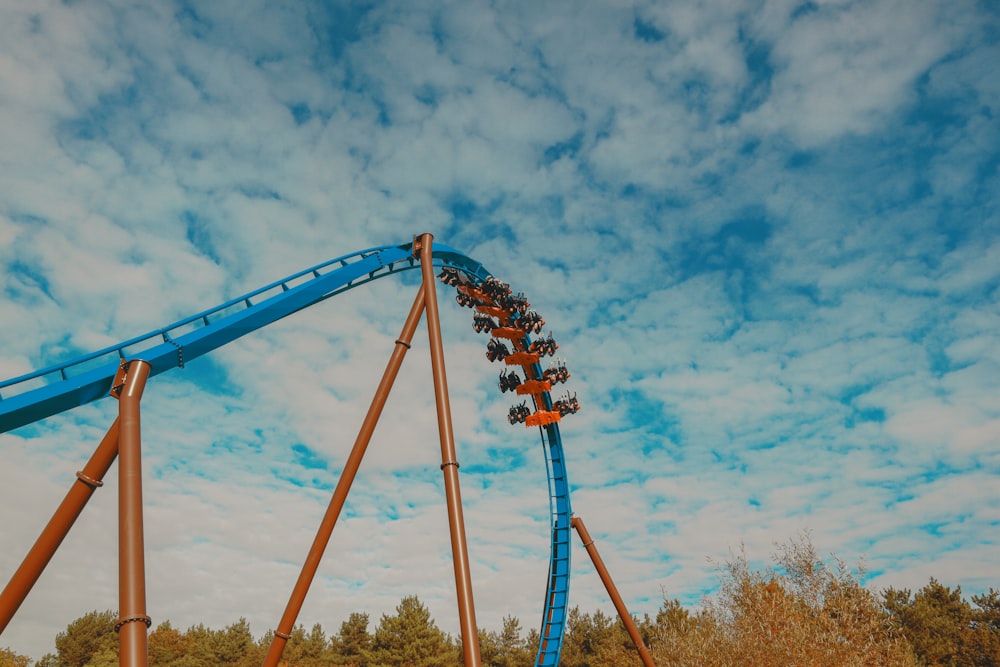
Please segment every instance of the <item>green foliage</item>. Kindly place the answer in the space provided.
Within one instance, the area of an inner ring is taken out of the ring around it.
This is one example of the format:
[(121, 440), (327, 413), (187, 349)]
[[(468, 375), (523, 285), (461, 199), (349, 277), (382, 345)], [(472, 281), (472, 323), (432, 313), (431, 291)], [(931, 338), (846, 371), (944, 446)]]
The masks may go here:
[(534, 632), (535, 638), (530, 635), (524, 640), (521, 636), (521, 624), (515, 616), (505, 616), (502, 621), (502, 628), (498, 639), (499, 649), (498, 660), (495, 667), (518, 667), (533, 664), (537, 648), (537, 631)]
[(148, 636), (148, 655), (150, 664), (157, 665), (174, 665), (189, 652), (189, 644), (186, 640), (186, 636), (175, 629), (167, 621), (156, 627)]
[(559, 663), (565, 667), (599, 667), (611, 664), (616, 651), (616, 647), (621, 641), (621, 634), (614, 620), (599, 610), (593, 614), (581, 613), (578, 607), (573, 607), (567, 618), (566, 634)]
[[(772, 567), (755, 572), (741, 554), (724, 566), (720, 591), (694, 612), (665, 597), (657, 614), (635, 622), (659, 667), (783, 667), (790, 665), (817, 667), (916, 667), (921, 666), (1000, 667), (1000, 592), (993, 589), (966, 602), (959, 587), (952, 589), (933, 579), (920, 591), (886, 589), (879, 598), (861, 585), (860, 578), (840, 561), (823, 562), (806, 536), (781, 547)], [(369, 615), (354, 611), (341, 625), (338, 634), (328, 637), (320, 624), (293, 628), (279, 667), (457, 667), (462, 664), (461, 647), (435, 624), (427, 608), (414, 596), (407, 597), (369, 633)], [(165, 621), (148, 634), (149, 667), (259, 667), (274, 637), (270, 631), (255, 642), (245, 618), (218, 631), (199, 624), (181, 632)], [(574, 607), (569, 613), (560, 664), (564, 667), (637, 667), (641, 661), (621, 620), (601, 612), (585, 613)], [(34, 667), (118, 667), (118, 638), (113, 629), (117, 614), (93, 611), (72, 622), (56, 639), (56, 653), (43, 657)], [(533, 667), (540, 634), (533, 628), (524, 635), (519, 619), (507, 615), (499, 631), (479, 629), (479, 641), (483, 667)], [(31, 667), (30, 659), (0, 648), (0, 667)]]
[(92, 656), (90, 660), (87, 664), (87, 667), (119, 667), (119, 655), (117, 650), (105, 647)]
[(975, 612), (977, 620), (988, 623), (994, 628), (1000, 628), (1000, 592), (990, 587), (988, 593), (981, 595), (972, 597), (973, 604), (978, 608)]
[(58, 634), (55, 640), (56, 651), (56, 667), (86, 667), (98, 654), (103, 654), (102, 661), (108, 654), (118, 656), (118, 636), (114, 629), (118, 615), (112, 611), (93, 611), (77, 619), (69, 624), (66, 631)]
[[(531, 636), (526, 639), (521, 637), (521, 626), (519, 620), (511, 615), (503, 618), (503, 626), (501, 632), (487, 631), (480, 627), (479, 632), (480, 653), (484, 667), (528, 667), (534, 664), (534, 659), (537, 646), (537, 638), (532, 644)], [(537, 631), (533, 636), (537, 637)]]
[(483, 665), (487, 667), (496, 667), (499, 663), (499, 637), (497, 633), (492, 631), (488, 631), (481, 627), (478, 630), (478, 640), (481, 660)]
[(402, 598), (394, 616), (384, 615), (375, 631), (370, 650), (366, 652), (368, 667), (452, 667), (455, 663), (456, 647), (447, 635), (439, 629), (431, 618), (429, 610), (414, 595)]
[(1000, 665), (1000, 595), (993, 589), (981, 596), (972, 596), (975, 608), (962, 598), (960, 586), (952, 589), (931, 578), (930, 582), (914, 595), (907, 589), (899, 590), (890, 588), (883, 592), (884, 606), (900, 624), (921, 664), (930, 666), (945, 665), (951, 667), (983, 667)]
[[(282, 661), (290, 666), (301, 667), (324, 667), (342, 664), (336, 657), (333, 646), (328, 640), (320, 624), (315, 624), (308, 634), (300, 624), (294, 628), (282, 654)], [(255, 667), (263, 660), (263, 654), (260, 659), (254, 662)]]
[(16, 653), (8, 648), (2, 648), (0, 651), (0, 667), (29, 667), (31, 662), (30, 658)]
[(366, 656), (372, 645), (372, 638), (368, 631), (369, 617), (367, 613), (353, 612), (341, 625), (339, 634), (331, 641), (336, 656), (342, 664), (352, 667), (367, 667)]

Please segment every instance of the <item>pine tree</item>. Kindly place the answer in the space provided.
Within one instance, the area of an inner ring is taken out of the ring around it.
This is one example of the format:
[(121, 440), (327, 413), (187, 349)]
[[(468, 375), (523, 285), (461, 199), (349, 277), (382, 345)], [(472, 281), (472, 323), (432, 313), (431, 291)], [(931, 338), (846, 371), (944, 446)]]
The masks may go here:
[(1000, 665), (1000, 592), (990, 587), (988, 593), (972, 597), (972, 601), (976, 608), (973, 613), (973, 623), (963, 640), (963, 658), (970, 664), (996, 666)]
[(976, 609), (961, 597), (961, 586), (952, 589), (931, 578), (928, 584), (914, 595), (907, 589), (898, 590), (890, 588), (883, 592), (884, 605), (901, 625), (917, 656), (927, 665), (947, 665), (951, 667), (978, 667), (1000, 665), (1000, 595), (992, 589), (982, 596), (972, 596)]
[[(566, 667), (607, 667), (619, 661), (621, 656), (619, 648), (622, 638), (616, 627), (614, 619), (599, 610), (593, 614), (581, 613), (578, 607), (573, 607), (567, 618), (567, 631), (560, 658), (560, 664)], [(624, 634), (623, 627), (620, 633)]]
[(188, 652), (188, 647), (185, 635), (171, 626), (170, 621), (165, 621), (156, 627), (148, 636), (148, 655), (150, 667), (169, 667)]
[[(288, 667), (327, 667), (335, 663), (334, 651), (327, 639), (321, 625), (317, 623), (312, 628), (308, 634), (302, 625), (295, 626), (282, 654), (282, 664), (287, 663)], [(261, 660), (257, 660), (253, 665), (259, 665), (263, 658), (262, 654)]]
[(538, 652), (541, 639), (539, 630), (536, 628), (531, 628), (528, 633), (524, 641), (525, 652), (530, 656), (527, 665), (533, 665)]
[(0, 649), (0, 667), (29, 667), (31, 661), (28, 657), (16, 653), (8, 648)]
[(352, 667), (367, 667), (367, 661), (366, 656), (371, 647), (372, 638), (368, 631), (369, 618), (368, 613), (352, 612), (347, 620), (342, 622), (339, 633), (331, 642), (337, 659), (345, 665)]
[(451, 667), (455, 664), (456, 648), (447, 635), (436, 626), (428, 610), (415, 595), (402, 598), (394, 616), (383, 615), (374, 635), (371, 650), (367, 652), (368, 667)]
[(478, 640), (481, 660), (484, 667), (504, 667), (500, 657), (499, 636), (495, 631), (489, 631), (481, 627), (478, 630)]
[(55, 640), (57, 667), (85, 667), (97, 653), (110, 652), (117, 656), (118, 650), (118, 635), (114, 629), (118, 614), (112, 611), (92, 611), (68, 624), (66, 631), (58, 634)]
[(533, 664), (536, 645), (528, 644), (525, 639), (521, 638), (521, 625), (517, 617), (507, 616), (502, 620), (503, 626), (498, 639), (499, 658), (498, 663), (500, 667), (528, 667)]
[(960, 586), (953, 590), (931, 577), (931, 581), (910, 600), (910, 590), (897, 591), (888, 589), (884, 595), (886, 607), (897, 616), (908, 639), (917, 655), (929, 665), (951, 664), (959, 651), (959, 635), (961, 630), (970, 624), (972, 617), (971, 606), (962, 599)]
[(241, 617), (237, 622), (220, 631), (212, 632), (216, 664), (223, 665), (237, 665), (254, 649), (254, 640), (247, 620)]

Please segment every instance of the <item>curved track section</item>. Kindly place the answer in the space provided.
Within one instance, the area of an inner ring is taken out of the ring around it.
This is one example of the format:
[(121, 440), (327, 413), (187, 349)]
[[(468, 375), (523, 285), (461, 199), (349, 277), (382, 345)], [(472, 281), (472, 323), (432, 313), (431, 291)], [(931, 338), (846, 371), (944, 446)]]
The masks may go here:
[(565, 471), (562, 445), (557, 425), (551, 424), (541, 428), (543, 432), (543, 444), (545, 449), (549, 484), (552, 538), (551, 543), (549, 578), (542, 622), (541, 639), (535, 665), (558, 665), (568, 609), (569, 579), (571, 562), (570, 557), (570, 538), (572, 514), (570, 503), (568, 482)]
[[(0, 434), (107, 396), (121, 359), (146, 360), (151, 366), (150, 376), (170, 370), (289, 315), (340, 293), (382, 277), (419, 267), (419, 262), (412, 254), (412, 244), (373, 248), (342, 256), (300, 272), (220, 305), (141, 336), (67, 362), (0, 382)], [(488, 274), (482, 265), (461, 253), (442, 244), (435, 244), (433, 255), (436, 263), (453, 267), (479, 279)]]
[[(447, 268), (439, 276), (445, 283), (456, 287), (458, 304), (474, 308), (473, 326), (476, 331), (491, 334), (486, 355), (491, 362), (502, 361), (506, 368), (500, 373), (499, 386), (501, 392), (511, 391), (520, 396), (530, 396), (535, 408), (533, 412), (526, 406), (527, 399), (509, 410), (509, 422), (539, 427), (546, 459), (549, 490), (552, 534), (549, 573), (536, 666), (558, 666), (568, 608), (570, 562), (570, 533), (572, 513), (558, 421), (564, 416), (580, 410), (574, 395), (553, 401), (550, 393), (553, 385), (566, 381), (570, 374), (560, 361), (543, 370), (539, 360), (546, 355), (553, 355), (558, 347), (551, 334), (532, 340), (528, 332), (539, 333), (545, 322), (530, 306), (523, 294), (514, 295), (507, 284), (488, 276), (481, 280)], [(517, 375), (517, 367), (524, 377)]]
[[(307, 307), (374, 280), (420, 267), (411, 243), (393, 246), (380, 246), (338, 257), (162, 328), (84, 356), (0, 382), (0, 434), (108, 396), (121, 359), (142, 360), (150, 364), (150, 376), (163, 373)], [(492, 361), (502, 358), (508, 366), (521, 366), (526, 382), (505, 385), (506, 372), (501, 374), (501, 390), (511, 389), (531, 397), (536, 410), (530, 414), (524, 403), (511, 409), (510, 421), (539, 427), (545, 453), (551, 512), (551, 541), (550, 564), (536, 665), (541, 667), (558, 665), (566, 621), (569, 588), (571, 507), (558, 422), (561, 415), (577, 411), (576, 398), (552, 401), (550, 380), (557, 382), (568, 377), (564, 366), (543, 370), (539, 362), (539, 348), (545, 354), (545, 339), (532, 341), (527, 331), (540, 329), (540, 320), (515, 307), (504, 309), (486, 290), (498, 284), (479, 262), (443, 244), (433, 244), (434, 265), (444, 268), (442, 279), (460, 288), (459, 303), (496, 316), (499, 321), (483, 329), (478, 315), (475, 328), (506, 337), (516, 349), (514, 355), (487, 355)], [(550, 334), (548, 354), (556, 348)]]

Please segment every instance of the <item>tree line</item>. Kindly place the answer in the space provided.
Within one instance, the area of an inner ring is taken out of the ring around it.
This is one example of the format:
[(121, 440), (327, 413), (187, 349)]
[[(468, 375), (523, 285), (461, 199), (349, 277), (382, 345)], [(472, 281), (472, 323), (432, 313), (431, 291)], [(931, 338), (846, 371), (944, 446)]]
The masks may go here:
[[(1000, 667), (1000, 590), (964, 599), (960, 587), (950, 588), (933, 579), (918, 591), (889, 588), (876, 594), (862, 584), (862, 574), (835, 558), (829, 563), (819, 558), (807, 536), (780, 547), (771, 567), (753, 571), (742, 554), (723, 565), (720, 589), (693, 612), (667, 596), (657, 614), (635, 619), (658, 667), (786, 667), (790, 665), (837, 667), (899, 666)], [(415, 596), (403, 597), (393, 614), (385, 614), (371, 631), (368, 613), (353, 612), (331, 636), (319, 625), (295, 628), (284, 652), (281, 667), (461, 667), (461, 642), (438, 628), (427, 607)], [(149, 632), (149, 667), (259, 667), (272, 640), (271, 632), (254, 639), (244, 618), (219, 631), (199, 625), (180, 631), (166, 621)], [(73, 621), (55, 639), (56, 651), (36, 661), (0, 648), (0, 667), (118, 667), (118, 638), (113, 628), (118, 616), (112, 611), (93, 611)], [(621, 621), (602, 612), (584, 613), (575, 607), (569, 612), (560, 664), (564, 667), (631, 667), (642, 664)], [(531, 667), (538, 644), (538, 630), (524, 631), (517, 617), (507, 616), (498, 631), (480, 629), (479, 638), (483, 664), (489, 667)]]

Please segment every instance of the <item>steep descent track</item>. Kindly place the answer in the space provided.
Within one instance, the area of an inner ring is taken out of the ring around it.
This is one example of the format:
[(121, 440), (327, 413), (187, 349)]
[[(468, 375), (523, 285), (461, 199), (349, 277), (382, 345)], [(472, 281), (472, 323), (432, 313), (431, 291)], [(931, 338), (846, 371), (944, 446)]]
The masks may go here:
[[(0, 434), (108, 396), (121, 359), (142, 360), (150, 364), (150, 376), (183, 367), (185, 363), (300, 310), (377, 279), (419, 267), (411, 243), (367, 249), (327, 261), (168, 326), (79, 358), (0, 382)], [(512, 307), (505, 313), (494, 298), (483, 294), (498, 283), (479, 262), (444, 244), (433, 245), (434, 264), (443, 269), (443, 280), (459, 287), (459, 302), (496, 317), (500, 321), (487, 329), (511, 341), (516, 353), (500, 357), (510, 366), (521, 366), (528, 382), (518, 383), (517, 394), (532, 396), (536, 411), (529, 415), (524, 405), (512, 407), (510, 422), (540, 427), (545, 454), (550, 500), (551, 524), (550, 564), (536, 666), (557, 666), (564, 634), (569, 590), (571, 508), (558, 421), (560, 416), (577, 410), (575, 398), (552, 402), (549, 392), (552, 383), (568, 377), (564, 365), (543, 371), (539, 363), (540, 352), (552, 354), (556, 346), (550, 337), (532, 342), (528, 333), (539, 321)], [(508, 379), (506, 372), (501, 374), (501, 391)], [(480, 316), (476, 318), (476, 330), (483, 330)]]

